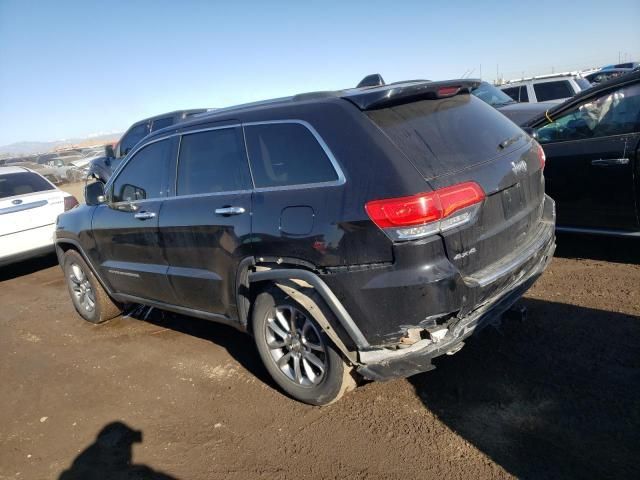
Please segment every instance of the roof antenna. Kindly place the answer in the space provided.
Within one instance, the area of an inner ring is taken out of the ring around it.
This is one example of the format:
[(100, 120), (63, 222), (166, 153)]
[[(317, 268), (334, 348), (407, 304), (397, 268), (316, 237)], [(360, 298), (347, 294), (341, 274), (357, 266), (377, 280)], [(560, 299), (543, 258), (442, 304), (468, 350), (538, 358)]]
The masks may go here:
[(377, 74), (372, 74), (368, 75), (361, 80), (356, 87), (357, 88), (370, 87), (381, 86), (385, 85), (385, 81), (383, 79), (381, 75), (376, 73)]

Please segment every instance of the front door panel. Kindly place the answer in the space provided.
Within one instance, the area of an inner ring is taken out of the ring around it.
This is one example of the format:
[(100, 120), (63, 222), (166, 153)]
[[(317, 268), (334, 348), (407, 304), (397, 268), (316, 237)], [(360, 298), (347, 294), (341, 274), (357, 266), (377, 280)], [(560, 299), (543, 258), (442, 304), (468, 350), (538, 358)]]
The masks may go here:
[(96, 209), (93, 219), (93, 232), (96, 243), (101, 273), (116, 292), (152, 300), (171, 303), (173, 296), (166, 274), (168, 267), (159, 241), (158, 222), (163, 200), (137, 201), (135, 211), (120, 210), (106, 205), (101, 205)]

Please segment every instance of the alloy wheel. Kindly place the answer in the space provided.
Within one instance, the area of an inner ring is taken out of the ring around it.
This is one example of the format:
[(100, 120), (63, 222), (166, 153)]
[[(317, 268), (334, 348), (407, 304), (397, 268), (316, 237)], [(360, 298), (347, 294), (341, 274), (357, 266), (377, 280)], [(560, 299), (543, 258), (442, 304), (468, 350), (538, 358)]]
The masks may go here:
[(265, 337), (272, 359), (280, 370), (289, 380), (302, 387), (313, 387), (319, 384), (324, 378), (328, 368), (328, 359), (326, 346), (315, 324), (305, 313), (290, 305), (279, 305), (272, 309), (265, 324)]
[(80, 308), (89, 313), (94, 312), (96, 303), (95, 294), (91, 285), (82, 267), (75, 263), (70, 266), (69, 273), (69, 279), (74, 298), (79, 308)]

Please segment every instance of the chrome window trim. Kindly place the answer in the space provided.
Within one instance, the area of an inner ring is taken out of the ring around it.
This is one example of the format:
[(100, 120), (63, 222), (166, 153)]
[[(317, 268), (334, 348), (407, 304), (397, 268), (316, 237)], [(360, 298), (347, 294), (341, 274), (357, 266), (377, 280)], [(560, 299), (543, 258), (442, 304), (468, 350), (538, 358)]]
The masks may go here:
[[(265, 187), (256, 187), (254, 180), (254, 192), (263, 192), (287, 190), (296, 190), (320, 187), (340, 186), (346, 184), (346, 178), (339, 163), (326, 143), (313, 126), (304, 120), (296, 119), (284, 119), (280, 120), (261, 121), (242, 123), (243, 127), (259, 125), (280, 124), (299, 124), (305, 127), (311, 133), (327, 156), (338, 178), (332, 181), (290, 185)], [(250, 155), (247, 148), (247, 157), (249, 161), (249, 165), (251, 165)], [(245, 143), (246, 141), (246, 132), (245, 134)]]
[[(126, 166), (140, 150), (150, 145), (176, 136), (180, 137), (177, 151), (176, 164), (176, 172), (173, 195), (140, 200), (142, 201), (157, 200), (188, 197), (192, 195), (177, 196), (178, 170), (181, 138), (186, 135), (228, 128), (242, 128), (245, 145), (245, 152), (251, 178), (252, 192), (262, 192), (306, 189), (310, 188), (340, 186), (346, 184), (346, 178), (340, 164), (324, 140), (317, 131), (309, 122), (299, 119), (282, 119), (280, 120), (270, 120), (222, 125), (180, 132), (169, 133), (137, 146), (129, 153), (115, 170), (105, 186), (105, 192), (110, 200), (111, 198), (110, 191), (113, 184)], [(298, 124), (303, 126), (311, 133), (327, 156), (338, 178), (332, 181), (269, 187), (256, 187), (251, 165), (251, 161), (246, 143), (246, 134), (244, 126), (269, 125), (270, 124)], [(235, 192), (213, 192), (201, 194), (193, 194), (197, 196), (223, 194), (231, 194)], [(129, 202), (119, 202), (112, 205), (116, 205)], [(246, 190), (241, 190), (237, 193), (244, 193)]]
[(231, 195), (250, 194), (254, 191), (251, 189), (243, 189), (241, 190), (226, 191), (216, 192), (202, 193), (183, 195), (176, 195), (164, 198), (162, 200), (169, 201), (184, 199), (190, 199), (195, 198), (216, 196)]

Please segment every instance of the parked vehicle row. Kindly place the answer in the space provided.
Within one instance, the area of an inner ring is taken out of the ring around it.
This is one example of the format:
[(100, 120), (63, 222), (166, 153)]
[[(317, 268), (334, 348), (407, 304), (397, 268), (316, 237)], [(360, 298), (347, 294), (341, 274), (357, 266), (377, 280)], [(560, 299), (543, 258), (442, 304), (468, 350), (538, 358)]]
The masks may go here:
[(82, 317), (97, 324), (116, 316), (125, 302), (144, 304), (229, 324), (251, 333), (267, 370), (284, 391), (302, 401), (323, 406), (336, 400), (360, 378), (382, 380), (431, 370), (433, 357), (458, 351), (468, 337), (511, 306), (544, 270), (554, 252), (554, 203), (544, 192), (544, 154), (539, 144), (499, 112), (471, 94), (481, 83), (472, 79), (441, 82), (417, 81), (310, 94), (213, 111), (153, 132), (135, 145), (107, 181), (87, 185), (86, 204), (58, 216), (56, 248), (74, 306)]

